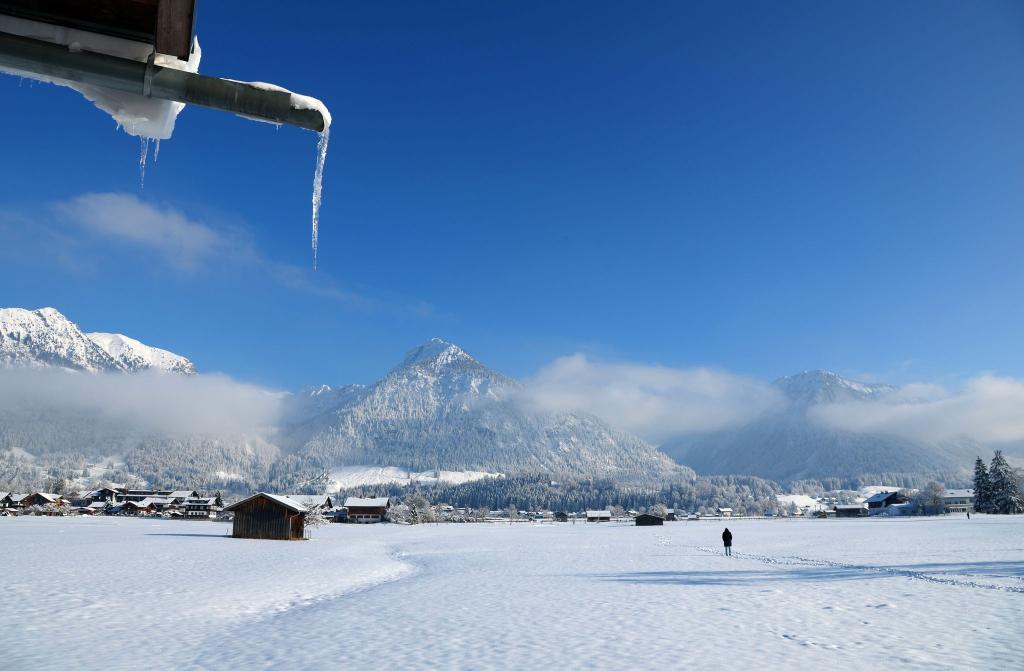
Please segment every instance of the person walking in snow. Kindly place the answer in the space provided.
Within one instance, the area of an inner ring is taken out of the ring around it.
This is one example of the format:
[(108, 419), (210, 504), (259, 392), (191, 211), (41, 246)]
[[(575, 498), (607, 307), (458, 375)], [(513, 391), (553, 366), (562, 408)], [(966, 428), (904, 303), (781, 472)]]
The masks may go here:
[(726, 528), (722, 534), (722, 539), (724, 544), (725, 552), (725, 556), (731, 556), (732, 535), (728, 528)]

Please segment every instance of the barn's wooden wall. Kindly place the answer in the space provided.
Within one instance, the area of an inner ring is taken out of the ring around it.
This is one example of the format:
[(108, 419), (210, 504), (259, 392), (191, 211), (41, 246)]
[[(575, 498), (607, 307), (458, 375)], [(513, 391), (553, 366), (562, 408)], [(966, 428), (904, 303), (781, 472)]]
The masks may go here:
[[(237, 538), (278, 539), (288, 540), (297, 536), (292, 532), (293, 524), (289, 518), (300, 516), (265, 498), (257, 497), (234, 510), (233, 531), (233, 536)], [(299, 528), (297, 538), (302, 538), (302, 525), (301, 521), (297, 523)]]

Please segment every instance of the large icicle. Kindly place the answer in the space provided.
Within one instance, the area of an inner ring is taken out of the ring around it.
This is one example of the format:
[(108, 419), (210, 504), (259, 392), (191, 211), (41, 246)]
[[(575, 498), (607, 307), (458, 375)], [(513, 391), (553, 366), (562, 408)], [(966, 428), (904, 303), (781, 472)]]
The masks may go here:
[(313, 181), (312, 204), (312, 227), (311, 244), (313, 255), (313, 268), (316, 269), (318, 257), (319, 213), (322, 201), (322, 188), (324, 167), (326, 159), (332, 117), (326, 105), (321, 101), (315, 98), (294, 93), (275, 85), (251, 81), (250, 85), (288, 92), (291, 97), (291, 105), (293, 109), (317, 110), (324, 120), (324, 129), (320, 133), (317, 149), (317, 161)]
[(140, 139), (141, 151), (139, 164), (140, 166), (140, 190), (144, 190), (144, 182), (149, 140), (147, 137), (141, 136)]
[(330, 125), (325, 125), (318, 142), (318, 152), (317, 163), (314, 175), (312, 199), (312, 235), (311, 242), (313, 257), (313, 267), (316, 271), (318, 252), (319, 214), (321, 199), (323, 173), (329, 138)]

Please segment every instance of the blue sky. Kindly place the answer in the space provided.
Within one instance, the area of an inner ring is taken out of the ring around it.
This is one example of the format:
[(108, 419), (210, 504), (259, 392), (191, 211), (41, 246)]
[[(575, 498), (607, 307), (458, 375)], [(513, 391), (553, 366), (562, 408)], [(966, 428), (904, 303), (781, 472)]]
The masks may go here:
[[(198, 25), (204, 74), (273, 82), (324, 99), (335, 117), (325, 179), (319, 270), (311, 273), (309, 204), (316, 136), (196, 108), (186, 109), (139, 190), (138, 143), (73, 91), (1, 76), (0, 305), (57, 307), (88, 330), (118, 331), (190, 356), (201, 369), (278, 387), (373, 380), (431, 335), (453, 340), (501, 371), (530, 376), (557, 357), (583, 352), (596, 359), (721, 368), (764, 379), (816, 367), (896, 381), (956, 381), (985, 371), (1024, 376), (1024, 225), (1024, 7), (1014, 2), (797, 3), (557, 2), (322, 3), (282, 13), (279, 3), (253, 2), (247, 14), (209, 0), (200, 3)], [(119, 216), (211, 230), (214, 242), (184, 258), (134, 237), (99, 234), (83, 220), (95, 193), (121, 193)]]

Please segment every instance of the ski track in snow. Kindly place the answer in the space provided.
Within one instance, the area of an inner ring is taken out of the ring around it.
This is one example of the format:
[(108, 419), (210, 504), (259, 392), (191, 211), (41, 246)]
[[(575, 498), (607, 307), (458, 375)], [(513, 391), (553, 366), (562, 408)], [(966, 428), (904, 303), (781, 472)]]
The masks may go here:
[[(1024, 587), (1019, 587), (940, 577), (924, 572), (884, 566), (853, 564), (795, 556), (771, 556), (738, 552), (733, 552), (731, 558), (751, 560), (770, 565), (795, 566), (809, 566), (861, 571), (865, 573), (887, 574), (896, 577), (902, 577), (939, 584), (990, 590), (998, 590), (1024, 594)], [(690, 546), (691, 548), (705, 553), (724, 556), (722, 549), (705, 546)], [(1019, 577), (1010, 576), (1016, 580), (1023, 580)]]

